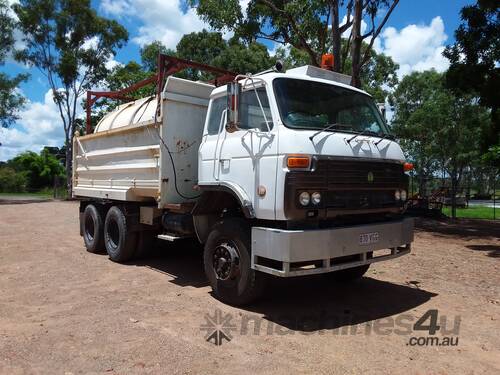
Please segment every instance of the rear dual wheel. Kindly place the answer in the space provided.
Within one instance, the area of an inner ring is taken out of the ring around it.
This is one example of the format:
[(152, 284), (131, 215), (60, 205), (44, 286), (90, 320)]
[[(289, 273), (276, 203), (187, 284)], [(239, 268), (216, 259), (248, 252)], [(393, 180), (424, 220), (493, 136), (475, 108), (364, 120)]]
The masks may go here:
[(102, 211), (100, 208), (92, 204), (88, 204), (85, 208), (83, 215), (82, 222), (82, 232), (85, 245), (88, 252), (95, 253), (102, 253), (105, 251), (104, 240), (104, 223)]
[(126, 262), (134, 258), (139, 258), (145, 255), (148, 250), (155, 245), (155, 233), (150, 231), (134, 232), (123, 210), (116, 206), (111, 207), (106, 214), (104, 209), (98, 205), (90, 204), (85, 207), (82, 222), (82, 229), (84, 241), (87, 251), (94, 253), (102, 253), (106, 251), (110, 259), (116, 262)]
[(137, 244), (137, 233), (132, 231), (124, 213), (119, 207), (113, 205), (109, 210), (106, 216), (104, 227), (104, 241), (107, 253), (112, 261), (119, 262), (125, 262), (131, 260), (136, 250)]

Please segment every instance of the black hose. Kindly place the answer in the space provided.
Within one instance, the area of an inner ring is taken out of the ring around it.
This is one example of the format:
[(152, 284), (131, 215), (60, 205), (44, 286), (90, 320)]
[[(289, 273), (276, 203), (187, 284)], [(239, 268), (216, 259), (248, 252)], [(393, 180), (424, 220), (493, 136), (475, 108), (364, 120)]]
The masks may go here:
[[(174, 177), (174, 186), (175, 190), (179, 196), (185, 199), (195, 199), (200, 197), (202, 195), (197, 195), (193, 197), (190, 197), (186, 196), (179, 191), (177, 184), (177, 176), (175, 164), (170, 150), (165, 142), (161, 136), (160, 132), (159, 132), (158, 128), (155, 127), (158, 136), (166, 150), (169, 156), (172, 166)], [(157, 121), (157, 115), (161, 99), (162, 98), (158, 98), (157, 105), (155, 112), (155, 124)]]

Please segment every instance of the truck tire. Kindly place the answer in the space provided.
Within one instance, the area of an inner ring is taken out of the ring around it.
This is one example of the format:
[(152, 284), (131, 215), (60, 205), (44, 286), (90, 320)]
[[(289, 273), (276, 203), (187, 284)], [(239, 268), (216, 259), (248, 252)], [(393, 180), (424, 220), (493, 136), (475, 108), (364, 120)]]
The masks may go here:
[(135, 253), (137, 242), (137, 234), (131, 231), (128, 225), (126, 217), (120, 208), (116, 206), (112, 206), (109, 210), (106, 216), (104, 228), (104, 239), (106, 250), (111, 260), (120, 263), (130, 261)]
[(364, 274), (369, 270), (370, 264), (366, 264), (361, 266), (350, 268), (329, 273), (332, 280), (340, 282), (345, 282), (354, 281), (362, 278)]
[(85, 246), (88, 252), (93, 253), (102, 253), (105, 251), (104, 238), (104, 225), (102, 215), (100, 210), (93, 204), (88, 204), (85, 208), (82, 220), (82, 232)]
[(214, 225), (207, 239), (204, 250), (204, 266), (206, 275), (216, 297), (223, 302), (231, 305), (238, 306), (248, 304), (260, 296), (264, 287), (264, 274), (251, 269), (251, 252), (250, 229), (242, 219), (229, 218)]

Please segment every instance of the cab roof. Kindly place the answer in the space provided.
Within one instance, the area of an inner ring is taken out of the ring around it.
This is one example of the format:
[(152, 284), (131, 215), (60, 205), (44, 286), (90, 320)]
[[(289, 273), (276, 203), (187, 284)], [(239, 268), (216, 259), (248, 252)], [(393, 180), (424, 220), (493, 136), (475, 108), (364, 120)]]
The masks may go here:
[[(364, 91), (345, 83), (350, 81), (350, 76), (348, 76), (308, 65), (288, 70), (284, 73), (274, 72), (253, 75), (252, 77), (261, 81), (265, 81), (267, 84), (271, 84), (274, 79), (279, 78), (298, 79), (323, 83), (345, 88), (371, 97), (371, 95)], [(227, 90), (226, 85), (214, 89), (211, 96), (219, 96)]]

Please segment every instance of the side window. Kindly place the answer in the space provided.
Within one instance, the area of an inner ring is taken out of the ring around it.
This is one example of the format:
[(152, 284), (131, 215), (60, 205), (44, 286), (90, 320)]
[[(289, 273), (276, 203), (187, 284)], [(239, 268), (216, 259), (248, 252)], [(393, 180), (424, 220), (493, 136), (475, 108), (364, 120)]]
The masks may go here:
[(226, 100), (227, 102), (226, 96), (224, 96), (213, 100), (210, 111), (208, 123), (208, 135), (218, 134), (221, 118), (222, 114), (226, 107)]
[[(262, 131), (267, 131), (266, 123), (254, 89), (252, 89), (241, 93), (240, 112), (240, 129), (259, 129)], [(268, 122), (271, 129), (272, 127), (272, 120), (268, 97), (264, 88), (259, 88), (257, 92)]]

